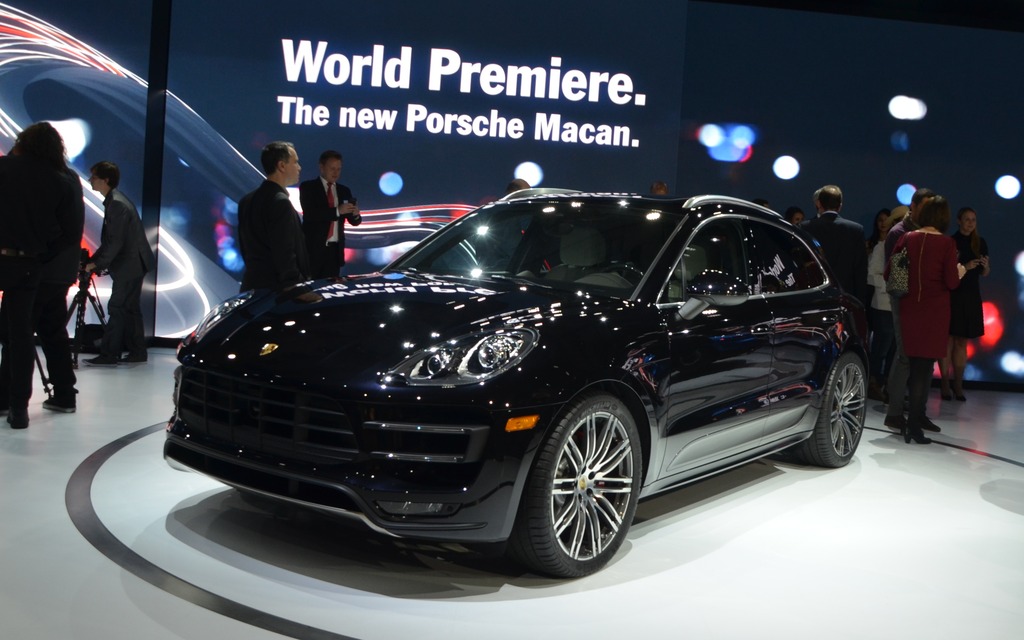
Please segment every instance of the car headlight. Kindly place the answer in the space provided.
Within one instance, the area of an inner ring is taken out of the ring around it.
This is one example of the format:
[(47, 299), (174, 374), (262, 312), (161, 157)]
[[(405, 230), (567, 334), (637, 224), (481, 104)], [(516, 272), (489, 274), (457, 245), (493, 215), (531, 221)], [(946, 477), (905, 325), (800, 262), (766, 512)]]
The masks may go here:
[(446, 341), (419, 351), (388, 372), (384, 377), (385, 381), (401, 379), (412, 385), (460, 385), (477, 383), (493, 378), (516, 366), (537, 343), (538, 333), (528, 329), (516, 329), (494, 332), (473, 334)]
[(195, 330), (184, 340), (184, 344), (190, 344), (199, 340), (215, 326), (221, 322), (228, 314), (248, 301), (253, 297), (254, 292), (250, 290), (222, 302), (213, 308), (203, 319), (197, 326)]

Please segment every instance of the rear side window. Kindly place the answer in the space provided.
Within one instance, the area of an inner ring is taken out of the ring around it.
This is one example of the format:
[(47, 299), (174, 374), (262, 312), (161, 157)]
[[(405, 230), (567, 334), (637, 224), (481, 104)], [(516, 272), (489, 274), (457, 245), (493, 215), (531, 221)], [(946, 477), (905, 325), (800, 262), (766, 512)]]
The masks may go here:
[(811, 289), (824, 284), (826, 277), (819, 263), (810, 250), (801, 240), (790, 231), (770, 224), (750, 220), (751, 231), (755, 246), (755, 279), (753, 290), (757, 293), (781, 293)]

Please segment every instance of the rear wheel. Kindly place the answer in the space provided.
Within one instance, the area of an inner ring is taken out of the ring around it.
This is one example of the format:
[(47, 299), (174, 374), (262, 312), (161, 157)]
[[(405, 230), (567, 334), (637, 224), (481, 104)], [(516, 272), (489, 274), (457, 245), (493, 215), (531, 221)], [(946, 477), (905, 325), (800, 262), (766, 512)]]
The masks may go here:
[(511, 557), (538, 572), (558, 577), (579, 577), (598, 571), (612, 558), (625, 539), (635, 512), (641, 479), (641, 444), (634, 420), (623, 403), (612, 395), (596, 394), (583, 397), (572, 406), (542, 444), (525, 487), (516, 523), (508, 546)]
[(851, 352), (840, 357), (833, 367), (828, 378), (820, 412), (812, 435), (800, 445), (796, 453), (802, 462), (819, 466), (834, 468), (845, 466), (852, 458), (859, 444), (863, 431), (866, 412), (866, 373), (863, 361)]

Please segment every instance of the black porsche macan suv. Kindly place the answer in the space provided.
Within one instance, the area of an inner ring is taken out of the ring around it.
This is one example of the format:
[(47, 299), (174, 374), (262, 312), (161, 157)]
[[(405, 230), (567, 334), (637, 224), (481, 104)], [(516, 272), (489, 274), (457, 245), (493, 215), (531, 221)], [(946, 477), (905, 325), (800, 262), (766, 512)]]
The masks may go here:
[(509, 555), (537, 572), (563, 577), (585, 576), (605, 566), (626, 538), (638, 500), (786, 448), (809, 464), (836, 468), (849, 463), (860, 441), (865, 416), (866, 358), (863, 308), (842, 292), (806, 235), (763, 207), (729, 197), (655, 198), (631, 194), (534, 194), (488, 204), (454, 221), (376, 274), (312, 281), (283, 290), (249, 292), (216, 307), (181, 345), (175, 392), (176, 408), (167, 430), (165, 457), (174, 466), (206, 474), (243, 492), (360, 519), (380, 533), (423, 541), (506, 544)]

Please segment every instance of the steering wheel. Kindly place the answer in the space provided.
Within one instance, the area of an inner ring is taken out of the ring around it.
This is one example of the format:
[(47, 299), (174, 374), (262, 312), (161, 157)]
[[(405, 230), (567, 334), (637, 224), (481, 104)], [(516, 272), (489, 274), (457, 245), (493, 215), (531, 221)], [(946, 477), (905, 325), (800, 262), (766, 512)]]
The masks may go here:
[(611, 271), (619, 274), (634, 284), (638, 283), (644, 277), (644, 272), (631, 262), (625, 261), (611, 261), (606, 266), (605, 271)]

